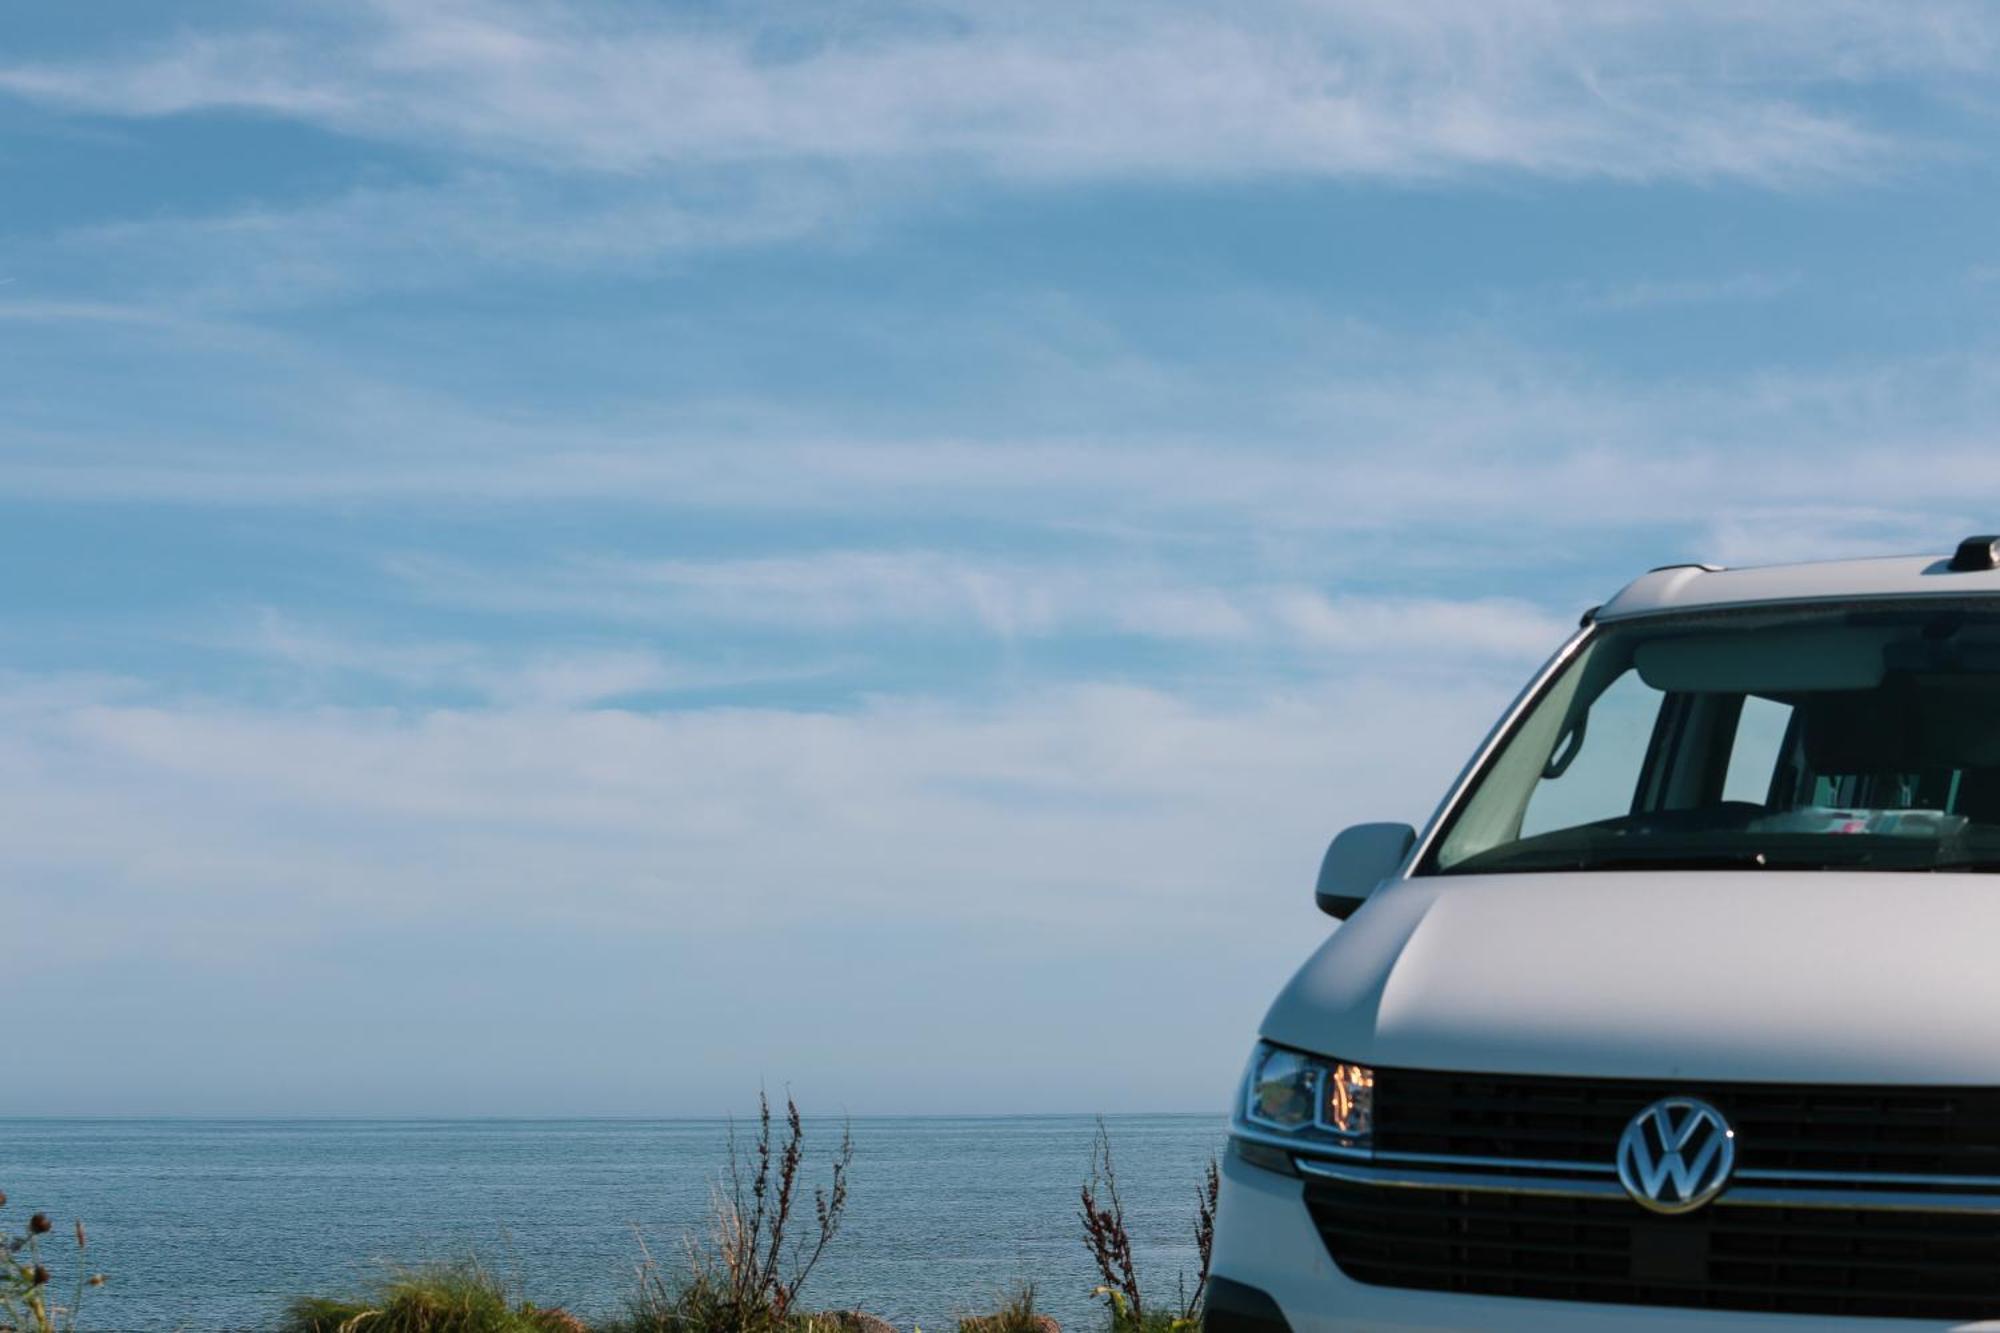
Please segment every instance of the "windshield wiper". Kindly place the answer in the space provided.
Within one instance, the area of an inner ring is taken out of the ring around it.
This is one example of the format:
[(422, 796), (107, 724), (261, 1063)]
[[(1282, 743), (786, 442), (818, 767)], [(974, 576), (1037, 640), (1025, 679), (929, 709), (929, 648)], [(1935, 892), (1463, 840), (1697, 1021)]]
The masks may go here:
[(1685, 856), (1633, 853), (1611, 853), (1483, 865), (1462, 865), (1447, 873), (1488, 874), (1571, 873), (1598, 871), (1753, 870), (1889, 873), (2000, 873), (2000, 859), (1966, 859), (1931, 862), (1828, 861), (1796, 860), (1770, 857), (1762, 853), (1704, 853)]
[(1524, 859), (1520, 861), (1485, 864), (1466, 863), (1454, 868), (1454, 873), (1556, 873), (1601, 870), (1680, 870), (1830, 868), (1782, 861), (1774, 862), (1760, 852), (1728, 853), (1709, 852), (1679, 856), (1655, 853), (1621, 852), (1579, 852), (1570, 856)]

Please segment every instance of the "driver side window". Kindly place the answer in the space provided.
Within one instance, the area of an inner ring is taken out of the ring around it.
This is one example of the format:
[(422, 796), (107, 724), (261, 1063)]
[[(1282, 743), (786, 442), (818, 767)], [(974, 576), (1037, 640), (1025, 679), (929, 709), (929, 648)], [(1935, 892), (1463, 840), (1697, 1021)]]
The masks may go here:
[(1626, 815), (1631, 811), (1664, 694), (1644, 683), (1637, 671), (1627, 669), (1590, 705), (1582, 735), (1563, 738), (1529, 798), (1518, 836), (1522, 837)]
[(1751, 695), (1744, 698), (1731, 749), (1722, 796), (1725, 801), (1742, 802), (1761, 806), (1767, 803), (1782, 753), (1793, 711), (1791, 705)]

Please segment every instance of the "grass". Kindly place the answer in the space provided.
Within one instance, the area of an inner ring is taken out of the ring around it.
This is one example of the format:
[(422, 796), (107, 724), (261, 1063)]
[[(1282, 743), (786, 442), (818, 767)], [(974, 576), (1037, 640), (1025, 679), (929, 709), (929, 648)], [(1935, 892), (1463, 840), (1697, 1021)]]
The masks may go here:
[(372, 1290), (356, 1298), (309, 1297), (293, 1301), (281, 1326), (282, 1333), (588, 1333), (587, 1325), (561, 1309), (545, 1309), (514, 1298), (498, 1278), (475, 1261), (395, 1272)]
[[(587, 1323), (564, 1310), (539, 1307), (516, 1298), (498, 1277), (474, 1261), (399, 1271), (361, 1295), (343, 1298), (303, 1298), (292, 1303), (278, 1333), (862, 1333), (880, 1325), (852, 1312), (776, 1313), (767, 1309), (743, 1314), (721, 1293), (693, 1279), (666, 1297), (636, 1300), (623, 1315)], [(1033, 1286), (1025, 1285), (1004, 1300), (999, 1311), (958, 1320), (958, 1333), (1048, 1333), (1054, 1322), (1037, 1312)], [(1142, 1333), (1162, 1333), (1174, 1326), (1163, 1320), (1146, 1323)]]
[(1028, 1284), (1021, 1287), (1003, 1301), (1001, 1308), (995, 1313), (961, 1319), (958, 1324), (959, 1333), (1046, 1333), (1050, 1321), (1036, 1311), (1034, 1286)]
[(622, 1315), (591, 1324), (589, 1333), (856, 1333), (864, 1328), (861, 1317), (849, 1312), (779, 1312), (768, 1305), (743, 1307), (698, 1271), (677, 1285), (650, 1276)]

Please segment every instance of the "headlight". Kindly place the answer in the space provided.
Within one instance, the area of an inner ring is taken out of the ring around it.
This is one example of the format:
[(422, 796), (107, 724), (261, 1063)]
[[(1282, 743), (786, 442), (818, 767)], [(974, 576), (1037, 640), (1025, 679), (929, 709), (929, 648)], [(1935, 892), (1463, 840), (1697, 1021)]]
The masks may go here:
[(1324, 1081), (1319, 1123), (1331, 1132), (1356, 1140), (1364, 1140), (1372, 1135), (1374, 1071), (1368, 1067), (1348, 1062), (1329, 1064)]
[(1253, 1053), (1246, 1075), (1241, 1106), (1242, 1119), (1251, 1126), (1306, 1136), (1331, 1136), (1348, 1147), (1366, 1146), (1372, 1129), (1374, 1071), (1363, 1065), (1324, 1059), (1260, 1042)]
[(1319, 1094), (1321, 1071), (1315, 1063), (1299, 1053), (1260, 1044), (1253, 1054), (1245, 1092), (1244, 1115), (1253, 1124), (1285, 1131), (1302, 1129), (1312, 1123)]

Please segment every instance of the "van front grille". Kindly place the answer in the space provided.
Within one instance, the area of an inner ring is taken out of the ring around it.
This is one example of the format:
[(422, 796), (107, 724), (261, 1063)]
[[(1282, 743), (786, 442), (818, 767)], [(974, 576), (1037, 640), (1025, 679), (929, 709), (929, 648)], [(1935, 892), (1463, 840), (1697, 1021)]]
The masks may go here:
[(2000, 1316), (2000, 1215), (1893, 1212), (1873, 1209), (1712, 1206), (1684, 1217), (1656, 1218), (1628, 1201), (1307, 1181), (1305, 1201), (1333, 1260), (1350, 1279), (1375, 1285), (1449, 1292), (1719, 1310), (1968, 1320)]
[(1613, 1161), (1618, 1137), (1635, 1114), (1663, 1095), (1697, 1095), (1722, 1111), (1737, 1133), (1737, 1173), (1823, 1172), (1874, 1175), (2000, 1176), (2000, 1089), (1871, 1087), (1730, 1083), (1681, 1084), (1644, 1081), (1489, 1075), (1386, 1069), (1378, 1071), (1374, 1094), (1377, 1151), (1482, 1158), (1513, 1158), (1607, 1164)]

